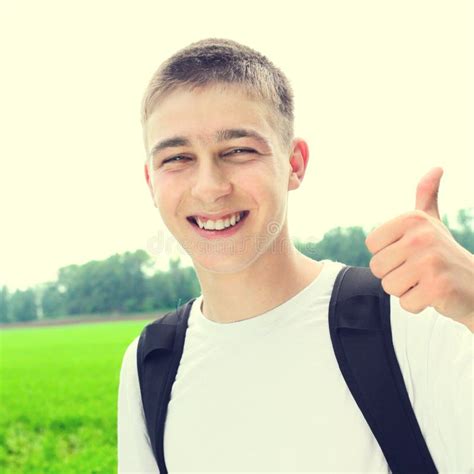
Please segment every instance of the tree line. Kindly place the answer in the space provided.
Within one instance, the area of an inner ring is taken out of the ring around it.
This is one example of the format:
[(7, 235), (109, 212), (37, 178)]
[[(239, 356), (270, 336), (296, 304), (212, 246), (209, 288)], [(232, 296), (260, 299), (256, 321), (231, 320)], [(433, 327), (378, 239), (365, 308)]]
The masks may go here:
[[(81, 315), (103, 315), (124, 314), (170, 310), (200, 294), (200, 286), (193, 267), (181, 267), (180, 259), (170, 259), (168, 271), (150, 271), (153, 266), (153, 259), (144, 249), (122, 254), (116, 254), (104, 260), (94, 260), (82, 265), (75, 264), (60, 268), (56, 280), (12, 292), (4, 284), (0, 291), (0, 323), (27, 321), (49, 318), (70, 317)], [(346, 228), (337, 227), (327, 232), (319, 242), (303, 242), (297, 239), (294, 243), (296, 248), (308, 257), (316, 260), (329, 259), (355, 266), (368, 266), (371, 256), (365, 245), (366, 233), (362, 227), (355, 226)], [(456, 241), (470, 252), (474, 253), (473, 209), (463, 209), (458, 212), (456, 229), (450, 227), (447, 217), (443, 217), (443, 222), (449, 229)]]

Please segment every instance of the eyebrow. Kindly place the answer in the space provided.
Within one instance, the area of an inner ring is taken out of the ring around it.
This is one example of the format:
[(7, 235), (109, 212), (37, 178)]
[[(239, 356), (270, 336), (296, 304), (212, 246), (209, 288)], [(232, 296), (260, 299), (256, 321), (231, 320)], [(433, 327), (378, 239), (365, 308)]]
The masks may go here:
[[(268, 139), (254, 130), (242, 128), (234, 128), (230, 129), (222, 129), (217, 131), (214, 136), (214, 142), (221, 142), (237, 138), (249, 137), (254, 139), (263, 145), (271, 149), (272, 149), (271, 145)], [(190, 140), (184, 136), (175, 136), (161, 140), (155, 144), (151, 150), (149, 156), (152, 157), (164, 149), (183, 146), (191, 146)]]

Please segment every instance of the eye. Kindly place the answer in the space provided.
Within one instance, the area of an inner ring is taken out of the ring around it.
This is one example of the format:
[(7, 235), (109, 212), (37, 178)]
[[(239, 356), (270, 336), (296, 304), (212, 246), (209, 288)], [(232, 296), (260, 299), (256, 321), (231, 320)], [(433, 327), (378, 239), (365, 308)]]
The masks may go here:
[[(182, 158), (187, 159), (189, 158), (182, 155), (178, 155), (173, 157), (172, 157), (163, 161), (163, 165), (164, 164), (169, 162), (178, 161), (178, 158)], [(179, 161), (181, 161), (180, 159)]]
[(234, 154), (235, 151), (236, 152), (243, 152), (241, 153), (235, 153), (236, 154), (240, 154), (248, 152), (248, 153), (252, 153), (256, 152), (252, 149), (244, 148), (239, 148), (232, 150), (226, 154)]
[[(224, 154), (224, 156), (231, 154), (238, 154), (251, 153), (255, 153), (255, 150), (246, 148), (236, 148)], [(180, 162), (184, 160), (189, 160), (190, 158), (183, 155), (177, 155), (163, 161), (162, 163), (163, 165), (170, 162)]]

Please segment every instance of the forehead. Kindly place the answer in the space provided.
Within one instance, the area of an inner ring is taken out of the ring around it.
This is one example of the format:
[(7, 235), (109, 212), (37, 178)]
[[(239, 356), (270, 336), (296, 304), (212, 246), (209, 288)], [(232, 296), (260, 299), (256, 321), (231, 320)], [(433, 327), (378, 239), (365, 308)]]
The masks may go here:
[(241, 87), (233, 85), (209, 86), (193, 90), (179, 89), (170, 93), (156, 104), (145, 125), (145, 131), (149, 149), (158, 141), (177, 135), (189, 137), (190, 140), (207, 144), (214, 142), (219, 130), (235, 128), (253, 130), (273, 141), (274, 137), (268, 121), (269, 107), (262, 102), (249, 96)]

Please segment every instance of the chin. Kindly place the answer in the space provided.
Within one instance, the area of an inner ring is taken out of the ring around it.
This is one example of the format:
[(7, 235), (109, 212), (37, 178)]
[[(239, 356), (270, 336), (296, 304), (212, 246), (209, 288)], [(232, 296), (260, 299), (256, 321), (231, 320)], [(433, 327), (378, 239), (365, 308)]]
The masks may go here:
[(251, 265), (257, 256), (253, 260), (248, 260), (248, 258), (242, 258), (242, 256), (229, 256), (227, 257), (221, 254), (211, 258), (211, 256), (194, 256), (192, 259), (196, 270), (206, 271), (205, 272), (225, 275), (226, 274), (232, 274), (241, 272)]

